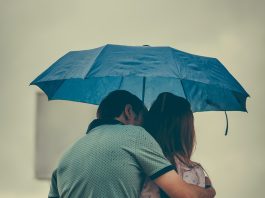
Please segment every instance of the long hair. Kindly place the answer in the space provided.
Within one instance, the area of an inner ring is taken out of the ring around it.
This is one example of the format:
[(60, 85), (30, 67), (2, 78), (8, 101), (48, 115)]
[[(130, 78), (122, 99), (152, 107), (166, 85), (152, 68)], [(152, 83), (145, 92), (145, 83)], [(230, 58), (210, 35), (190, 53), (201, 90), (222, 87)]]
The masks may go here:
[(194, 149), (196, 142), (194, 126), (194, 119), (190, 104), (186, 99), (177, 96), (168, 92), (164, 92), (159, 95), (152, 105), (147, 115), (145, 123), (145, 127), (148, 132), (154, 137), (161, 147), (164, 154), (169, 160), (172, 164), (176, 165), (175, 162), (175, 156), (183, 163), (189, 167), (193, 167), (195, 164), (190, 159)]

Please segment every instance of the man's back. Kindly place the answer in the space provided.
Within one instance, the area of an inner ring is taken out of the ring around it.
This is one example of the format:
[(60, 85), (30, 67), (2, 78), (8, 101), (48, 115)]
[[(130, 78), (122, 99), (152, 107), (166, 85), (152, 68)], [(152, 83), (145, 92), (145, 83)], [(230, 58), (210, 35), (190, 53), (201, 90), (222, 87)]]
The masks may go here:
[[(94, 128), (90, 132), (75, 143), (65, 154), (60, 162), (56, 172), (57, 186), (58, 192), (61, 197), (139, 197), (140, 192), (146, 175), (158, 177), (159, 172), (163, 169), (170, 169), (170, 163), (165, 159), (159, 146), (155, 141), (143, 128), (129, 125), (118, 125), (104, 125)], [(50, 194), (50, 198), (54, 196), (52, 186)]]

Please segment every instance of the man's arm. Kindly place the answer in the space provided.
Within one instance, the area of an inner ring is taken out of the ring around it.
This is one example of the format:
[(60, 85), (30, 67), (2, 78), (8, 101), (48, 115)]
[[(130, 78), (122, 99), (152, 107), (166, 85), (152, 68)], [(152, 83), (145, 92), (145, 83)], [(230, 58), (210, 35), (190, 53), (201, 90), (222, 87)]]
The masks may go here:
[(213, 188), (209, 188), (205, 189), (191, 184), (188, 184), (182, 180), (178, 174), (177, 175), (176, 171), (173, 170), (166, 173), (154, 180), (155, 183), (162, 189), (172, 198), (211, 198), (215, 197), (216, 194), (214, 189)]
[(48, 196), (48, 198), (58, 198), (60, 197), (57, 186), (57, 180), (56, 171), (58, 170), (55, 170), (52, 175), (51, 180), (50, 190)]

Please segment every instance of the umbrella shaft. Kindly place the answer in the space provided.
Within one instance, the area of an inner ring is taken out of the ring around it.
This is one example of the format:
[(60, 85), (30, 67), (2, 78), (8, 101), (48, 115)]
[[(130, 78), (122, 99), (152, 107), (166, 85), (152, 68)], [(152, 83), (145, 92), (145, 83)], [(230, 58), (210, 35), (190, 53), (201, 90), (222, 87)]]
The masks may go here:
[(143, 82), (142, 95), (142, 100), (144, 103), (145, 90), (146, 77), (143, 77)]

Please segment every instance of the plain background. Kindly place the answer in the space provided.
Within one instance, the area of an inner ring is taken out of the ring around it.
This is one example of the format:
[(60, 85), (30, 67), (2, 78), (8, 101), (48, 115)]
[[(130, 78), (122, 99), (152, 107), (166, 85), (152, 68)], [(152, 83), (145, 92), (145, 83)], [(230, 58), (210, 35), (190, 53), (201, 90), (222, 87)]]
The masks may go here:
[(108, 43), (130, 45), (171, 46), (190, 53), (218, 58), (243, 86), (251, 96), (247, 103), (249, 113), (234, 112), (228, 113), (230, 126), (228, 136), (224, 137), (225, 123), (225, 115), (220, 112), (196, 113), (197, 147), (194, 158), (204, 166), (210, 175), (217, 191), (217, 198), (239, 197), (244, 198), (258, 198), (263, 197), (265, 172), (264, 142), (265, 136), (262, 125), (265, 116), (264, 109), (264, 85), (265, 39), (264, 19), (265, 15), (265, 0), (218, 0), (189, 0), (185, 1), (175, 0), (99, 0), (95, 1), (81, 0), (0, 0), (0, 88), (1, 92), (0, 103), (0, 197), (10, 198), (15, 197), (29, 198), (46, 197), (49, 189), (49, 181), (42, 181), (35, 179), (34, 172), (36, 105), (36, 96), (37, 88), (28, 86), (33, 79), (60, 57), (69, 51), (94, 48)]
[(43, 92), (37, 94), (36, 124), (35, 143), (34, 162), (35, 160), (35, 174), (36, 178), (41, 179), (45, 179), (49, 180), (54, 170), (57, 165), (60, 158), (66, 150), (70, 146), (80, 138), (85, 135), (89, 124), (92, 120), (96, 118), (97, 105), (88, 105), (85, 103), (81, 103), (65, 101), (48, 101), (46, 96)]

